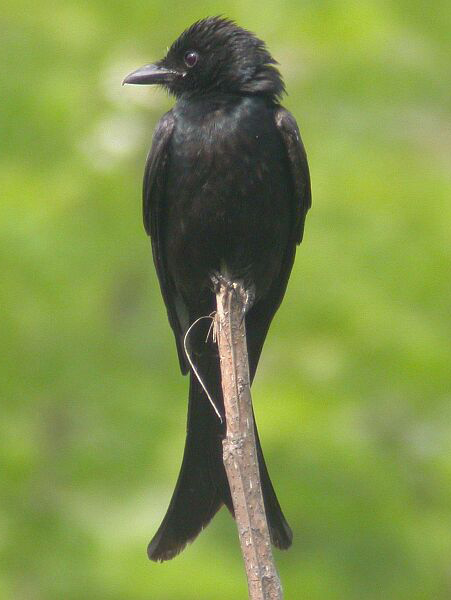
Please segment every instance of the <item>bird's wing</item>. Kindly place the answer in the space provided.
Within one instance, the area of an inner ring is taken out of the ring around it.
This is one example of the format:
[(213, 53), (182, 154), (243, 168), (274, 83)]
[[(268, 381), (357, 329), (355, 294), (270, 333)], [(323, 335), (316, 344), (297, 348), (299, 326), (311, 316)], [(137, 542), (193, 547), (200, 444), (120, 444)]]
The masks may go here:
[(181, 299), (178, 295), (171, 280), (168, 276), (165, 261), (162, 237), (162, 216), (165, 191), (166, 176), (169, 153), (169, 143), (174, 129), (175, 121), (174, 114), (170, 111), (161, 118), (157, 125), (153, 138), (152, 146), (147, 159), (144, 175), (143, 186), (143, 218), (145, 230), (151, 238), (153, 257), (162, 294), (167, 310), (169, 322), (174, 332), (176, 341), (181, 370), (185, 373), (189, 371), (183, 346), (184, 325), (186, 309)]
[(286, 157), (292, 181), (292, 205), (293, 225), (291, 235), (287, 242), (286, 250), (279, 276), (273, 283), (267, 294), (250, 310), (246, 319), (251, 377), (254, 375), (262, 348), (272, 319), (283, 298), (294, 261), (296, 245), (301, 242), (303, 235), (305, 216), (311, 205), (311, 193), (310, 178), (307, 158), (296, 121), (289, 111), (280, 106), (275, 109), (274, 119), (286, 150)]
[(282, 107), (277, 107), (275, 114), (275, 119), (276, 125), (280, 132), (286, 149), (293, 183), (295, 208), (295, 227), (294, 231), (295, 239), (298, 244), (302, 241), (305, 217), (307, 212), (311, 206), (311, 195), (310, 176), (306, 154), (296, 121), (289, 111)]

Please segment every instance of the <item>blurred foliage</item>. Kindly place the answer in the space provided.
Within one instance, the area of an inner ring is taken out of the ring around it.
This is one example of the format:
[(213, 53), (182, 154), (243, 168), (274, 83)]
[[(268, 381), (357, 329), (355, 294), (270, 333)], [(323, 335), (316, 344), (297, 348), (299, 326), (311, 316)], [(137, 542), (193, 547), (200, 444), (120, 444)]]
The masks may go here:
[(160, 566), (147, 561), (146, 546), (164, 514), (179, 468), (184, 440), (187, 382), (179, 374), (176, 354), (141, 221), (140, 192), (143, 165), (156, 119), (173, 103), (161, 90), (120, 86), (122, 77), (136, 66), (160, 57), (175, 37), (196, 18), (223, 12), (260, 35), (280, 62), (289, 93), (285, 102), (298, 119), (310, 159), (314, 201), (287, 295), (269, 335), (254, 388), (254, 400), (264, 448), (278, 495), (296, 535), (293, 549), (276, 555), (287, 598), (317, 600), (435, 600), (451, 598), (451, 385), (450, 309), (451, 205), (450, 3), (398, 0), (246, 2), (74, 1), (3, 0), (0, 18), (2, 55), (0, 128), (1, 386), (0, 455), (0, 598), (7, 600), (190, 600), (246, 597), (246, 585), (233, 522), (224, 510), (181, 557)]

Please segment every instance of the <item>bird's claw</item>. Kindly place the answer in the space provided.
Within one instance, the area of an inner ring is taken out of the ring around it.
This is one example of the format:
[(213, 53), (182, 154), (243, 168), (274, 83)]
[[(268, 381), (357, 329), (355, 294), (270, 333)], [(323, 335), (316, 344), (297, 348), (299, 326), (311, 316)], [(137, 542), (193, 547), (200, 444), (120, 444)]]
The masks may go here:
[(246, 315), (250, 309), (253, 305), (255, 300), (255, 291), (253, 286), (250, 288), (245, 289), (241, 286), (241, 292), (243, 299), (243, 306), (241, 320), (240, 324), (241, 326)]
[(234, 289), (234, 283), (229, 279), (220, 273), (218, 272), (213, 272), (210, 277), (213, 285), (214, 292), (217, 294), (222, 286), (228, 289)]
[(211, 275), (211, 279), (215, 293), (217, 294), (221, 287), (234, 291), (240, 295), (242, 300), (242, 312), (240, 322), (240, 326), (242, 325), (246, 315), (255, 302), (255, 291), (253, 285), (249, 288), (245, 288), (242, 282), (238, 281), (233, 281), (221, 274), (221, 273), (216, 272)]

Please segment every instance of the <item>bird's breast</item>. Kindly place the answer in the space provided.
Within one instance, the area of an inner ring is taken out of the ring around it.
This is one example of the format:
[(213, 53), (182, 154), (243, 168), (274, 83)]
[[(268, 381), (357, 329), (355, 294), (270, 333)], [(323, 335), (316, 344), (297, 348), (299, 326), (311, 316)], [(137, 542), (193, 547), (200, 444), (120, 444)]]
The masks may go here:
[(209, 271), (219, 269), (224, 262), (238, 276), (252, 273), (264, 261), (270, 269), (272, 260), (279, 261), (285, 249), (280, 242), (287, 239), (290, 219), (289, 208), (289, 178), (283, 147), (274, 123), (272, 110), (259, 102), (247, 102), (179, 115), (171, 143), (168, 169), (165, 235), (169, 262), (178, 269), (180, 264), (191, 270), (191, 275), (206, 278)]

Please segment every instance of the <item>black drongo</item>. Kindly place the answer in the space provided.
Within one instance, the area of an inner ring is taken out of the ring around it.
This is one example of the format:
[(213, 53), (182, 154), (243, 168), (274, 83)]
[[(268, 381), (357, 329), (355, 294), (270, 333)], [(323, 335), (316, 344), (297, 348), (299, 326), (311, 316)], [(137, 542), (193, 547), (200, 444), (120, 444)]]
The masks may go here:
[[(175, 106), (158, 122), (145, 169), (143, 199), (144, 225), (151, 238), (154, 260), (171, 327), (174, 332), (182, 373), (190, 373), (187, 437), (181, 470), (166, 516), (148, 548), (149, 557), (154, 560), (167, 560), (179, 553), (209, 522), (223, 503), (233, 514), (233, 505), (222, 459), (222, 440), (225, 434), (224, 426), (190, 366), (185, 349), (187, 329), (199, 318), (215, 311), (215, 282), (218, 276), (242, 283), (248, 295), (245, 319), (251, 380), (254, 376), (261, 351), (271, 321), (283, 298), (295, 255), (296, 246), (302, 240), (305, 216), (311, 204), (310, 178), (306, 156), (295, 119), (279, 102), (285, 88), (274, 60), (260, 39), (225, 18), (213, 17), (196, 22), (175, 41), (164, 58), (155, 64), (145, 66), (127, 76), (123, 83), (163, 85), (176, 99)], [(219, 413), (224, 413), (217, 348), (210, 336), (206, 341), (209, 324), (206, 319), (191, 330), (188, 342), (190, 356)], [(258, 454), (263, 496), (272, 541), (278, 548), (288, 548), (293, 535), (282, 512), (269, 477), (257, 435)]]

